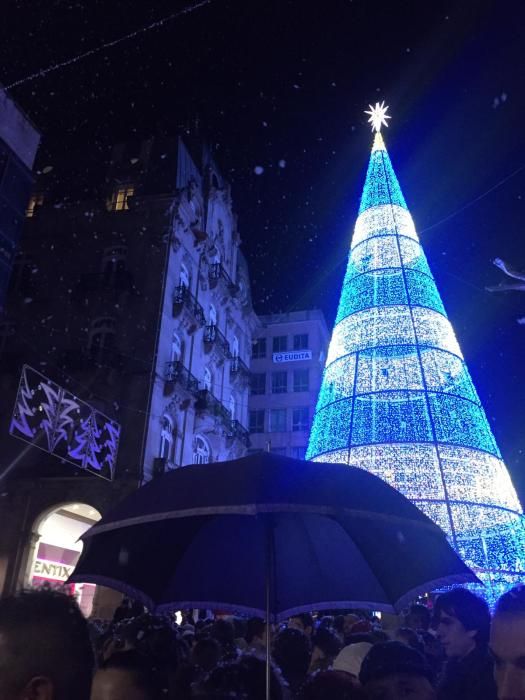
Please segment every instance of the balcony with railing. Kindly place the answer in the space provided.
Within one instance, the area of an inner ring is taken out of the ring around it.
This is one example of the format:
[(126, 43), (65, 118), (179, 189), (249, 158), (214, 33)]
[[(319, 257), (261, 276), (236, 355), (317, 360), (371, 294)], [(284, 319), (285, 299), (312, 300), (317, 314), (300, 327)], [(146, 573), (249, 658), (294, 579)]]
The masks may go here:
[(191, 292), (186, 285), (180, 285), (175, 288), (172, 301), (173, 303), (173, 316), (178, 317), (185, 308), (188, 311), (195, 321), (200, 325), (204, 325), (205, 321), (205, 316), (203, 308)]
[(250, 371), (248, 367), (242, 360), (238, 355), (232, 357), (230, 365), (230, 374), (232, 381), (239, 381), (243, 382), (248, 383), (250, 379)]
[(211, 289), (213, 289), (219, 285), (222, 285), (225, 291), (232, 295), (236, 295), (239, 290), (238, 285), (233, 281), (220, 262), (210, 264), (209, 269), (209, 273), (208, 275)]
[(219, 419), (220, 419), (227, 429), (230, 429), (232, 420), (230, 412), (208, 389), (202, 389), (197, 392), (197, 400), (195, 406), (198, 413), (206, 412)]
[(171, 361), (166, 363), (165, 376), (164, 374), (165, 384), (165, 394), (170, 394), (176, 385), (191, 393), (195, 393), (198, 392), (199, 386), (199, 382), (193, 374), (183, 365), (181, 361)]
[(155, 477), (161, 476), (171, 471), (173, 471), (178, 467), (175, 463), (169, 460), (165, 457), (158, 457), (153, 459), (153, 463), (152, 476)]
[(229, 437), (235, 440), (239, 440), (247, 449), (250, 446), (249, 431), (237, 420), (231, 420), (230, 428)]
[(205, 349), (209, 352), (212, 347), (217, 347), (222, 355), (224, 359), (230, 359), (232, 355), (229, 343), (227, 339), (219, 329), (216, 324), (206, 325), (204, 332), (204, 339)]

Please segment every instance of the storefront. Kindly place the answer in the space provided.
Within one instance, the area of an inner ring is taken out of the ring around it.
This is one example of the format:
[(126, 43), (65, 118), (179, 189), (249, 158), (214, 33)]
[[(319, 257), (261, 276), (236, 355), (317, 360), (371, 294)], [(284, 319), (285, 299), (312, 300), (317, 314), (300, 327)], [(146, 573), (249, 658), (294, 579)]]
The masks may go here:
[(75, 595), (82, 610), (87, 617), (91, 614), (96, 586), (89, 584), (78, 584), (64, 585), (73, 570), (82, 550), (82, 543), (79, 539), (85, 531), (101, 518), (100, 513), (92, 507), (83, 503), (70, 503), (61, 506), (45, 514), (36, 524), (35, 530), (37, 535), (28, 563), (27, 578), (27, 585), (34, 587), (45, 585), (68, 590)]

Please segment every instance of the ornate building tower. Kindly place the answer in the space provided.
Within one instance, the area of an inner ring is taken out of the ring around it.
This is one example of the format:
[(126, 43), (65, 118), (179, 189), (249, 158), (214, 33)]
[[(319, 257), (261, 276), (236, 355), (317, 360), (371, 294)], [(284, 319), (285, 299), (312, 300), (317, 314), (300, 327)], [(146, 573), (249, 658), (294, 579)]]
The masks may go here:
[(354, 465), (370, 471), (397, 488), (443, 528), (456, 550), (486, 584), (484, 594), (491, 600), (509, 585), (523, 579), (525, 563), (525, 536), (522, 509), (482, 407), (422, 249), (414, 225), (380, 133), (381, 124), (386, 124), (386, 108), (378, 103), (369, 113), (375, 136), (339, 304), (307, 452), (307, 459)]

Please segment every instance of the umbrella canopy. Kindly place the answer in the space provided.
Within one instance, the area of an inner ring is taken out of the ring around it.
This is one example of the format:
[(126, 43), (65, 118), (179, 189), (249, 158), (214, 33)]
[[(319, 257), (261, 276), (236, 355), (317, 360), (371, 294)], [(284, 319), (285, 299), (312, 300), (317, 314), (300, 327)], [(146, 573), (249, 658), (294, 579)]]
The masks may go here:
[(380, 479), (363, 470), (341, 465), (298, 461), (264, 452), (234, 461), (184, 467), (156, 479), (131, 494), (83, 536), (84, 550), (70, 581), (95, 583), (109, 586), (142, 601), (149, 608), (157, 612), (183, 608), (211, 608), (255, 614), (278, 621), (305, 610), (360, 607), (389, 611), (398, 610), (417, 594), (443, 585), (479, 581), (452, 549), (441, 530), (402, 495)]

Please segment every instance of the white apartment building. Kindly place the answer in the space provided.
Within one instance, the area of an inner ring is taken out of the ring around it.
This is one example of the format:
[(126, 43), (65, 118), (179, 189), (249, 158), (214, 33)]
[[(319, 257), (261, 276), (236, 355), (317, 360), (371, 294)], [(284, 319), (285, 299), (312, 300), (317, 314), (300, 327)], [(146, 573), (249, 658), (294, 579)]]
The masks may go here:
[(249, 423), (251, 451), (265, 450), (303, 460), (306, 451), (311, 424), (321, 383), (329, 337), (329, 333), (323, 313), (319, 310), (304, 310), (258, 317), (262, 327), (253, 344), (250, 369), (251, 381)]
[[(179, 148), (179, 166), (184, 172), (183, 183), (179, 172), (179, 190), (171, 208), (171, 239), (166, 264), (165, 288), (159, 332), (157, 362), (151, 402), (152, 419), (149, 424), (144, 466), (151, 465), (153, 474), (186, 464), (234, 459), (245, 454), (249, 444), (248, 424), (249, 366), (253, 332), (259, 325), (252, 307), (247, 264), (239, 249), (240, 239), (233, 210), (229, 185), (222, 178), (211, 159), (197, 169), (188, 153)], [(186, 161), (181, 168), (181, 157)]]

